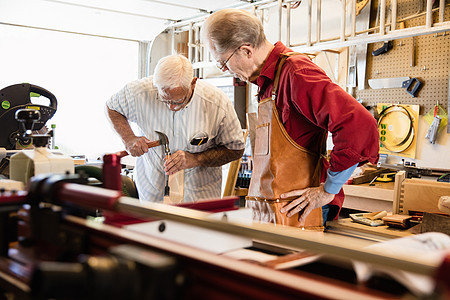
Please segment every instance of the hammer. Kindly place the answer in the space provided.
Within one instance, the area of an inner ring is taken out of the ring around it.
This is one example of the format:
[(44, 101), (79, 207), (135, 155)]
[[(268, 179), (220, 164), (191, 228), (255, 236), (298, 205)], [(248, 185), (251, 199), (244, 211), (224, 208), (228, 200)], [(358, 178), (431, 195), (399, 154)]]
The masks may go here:
[[(170, 157), (171, 153), (170, 151), (168, 138), (164, 133), (157, 131), (154, 132), (158, 134), (160, 140), (152, 141), (148, 143), (147, 144), (148, 148), (150, 148), (155, 147), (160, 145), (164, 147), (165, 160), (166, 160)], [(164, 196), (169, 196), (170, 190), (168, 180), (169, 182), (169, 177), (170, 176), (166, 175), (165, 182)], [(117, 153), (115, 154), (120, 158), (121, 158), (128, 155), (128, 152), (124, 150)]]
[[(160, 139), (160, 144), (164, 146), (165, 160), (166, 160), (170, 157), (171, 153), (169, 147), (169, 142), (167, 137), (164, 133), (156, 131), (155, 132), (159, 135)], [(165, 175), (165, 183), (164, 196), (169, 196), (170, 192), (169, 181), (169, 176), (167, 175)]]
[[(159, 138), (158, 140), (149, 142), (147, 144), (148, 148), (152, 148), (161, 145), (164, 147), (165, 158), (167, 159), (170, 154), (169, 143), (167, 136), (163, 133), (158, 131), (154, 131), (158, 134)], [(127, 151), (123, 150), (124, 151), (117, 152), (116, 155), (120, 158), (121, 158), (126, 156), (130, 154)]]
[(160, 139), (158, 140), (159, 144), (160, 145), (164, 146), (165, 159), (168, 159), (171, 154), (170, 150), (169, 145), (168, 137), (163, 133), (158, 131), (154, 131), (159, 135)]

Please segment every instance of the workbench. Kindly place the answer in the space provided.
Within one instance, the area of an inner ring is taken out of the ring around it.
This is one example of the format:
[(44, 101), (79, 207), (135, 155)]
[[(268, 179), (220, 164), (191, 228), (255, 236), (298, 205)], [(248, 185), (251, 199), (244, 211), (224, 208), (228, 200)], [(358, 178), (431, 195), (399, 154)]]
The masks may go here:
[[(27, 211), (25, 206), (21, 212), (20, 240), (37, 241), (33, 243), (19, 244), (6, 250), (0, 258), (0, 287), (24, 299), (32, 299), (31, 295), (40, 295), (42, 299), (70, 299), (79, 291), (81, 298), (88, 299), (88, 291), (95, 291), (100, 299), (110, 298), (115, 292), (125, 296), (119, 296), (113, 299), (218, 299), (316, 299), (320, 298), (361, 299), (403, 299), (413, 294), (395, 281), (374, 273), (368, 281), (360, 281), (354, 268), (354, 261), (375, 268), (402, 270), (424, 275), (433, 282), (441, 284), (443, 280), (437, 272), (440, 268), (448, 271), (448, 266), (425, 255), (413, 256), (402, 253), (387, 254), (383, 252), (368, 251), (366, 247), (378, 243), (376, 241), (326, 232), (302, 230), (298, 228), (277, 226), (252, 222), (246, 209), (232, 210), (213, 213), (151, 202), (141, 203), (135, 198), (125, 197), (118, 191), (75, 183), (58, 181), (56, 176), (44, 180), (41, 184), (33, 184), (34, 189), (22, 200), (30, 204), (28, 196), (35, 196), (40, 203), (47, 199), (60, 206), (61, 210), (49, 210), (45, 205), (37, 205)], [(259, 256), (268, 254), (276, 257), (266, 262), (256, 261), (254, 255), (247, 258), (238, 258), (229, 255), (232, 249), (213, 251), (218, 245), (205, 230), (213, 231), (212, 235), (227, 234), (222, 240), (229, 248), (231, 239), (239, 242), (238, 248), (260, 252)], [(67, 209), (73, 209), (75, 204), (80, 209), (91, 209), (92, 205), (106, 211), (109, 221), (101, 223), (74, 215), (69, 214)], [(140, 217), (142, 222), (131, 225), (121, 225), (114, 223), (113, 213)], [(171, 228), (182, 222), (182, 231), (192, 226), (197, 228), (183, 234), (184, 241), (176, 234), (171, 238)], [(149, 231), (137, 230), (148, 221)], [(435, 294), (431, 292), (426, 295), (443, 297), (449, 293)], [(158, 297), (167, 291), (171, 292), (170, 297)], [(80, 268), (87, 271), (83, 273), (76, 273)], [(4, 196), (7, 204), (13, 201)], [(108, 266), (108, 271), (103, 270), (103, 266)]]
[(344, 218), (339, 220), (331, 221), (327, 221), (327, 233), (334, 234), (338, 234), (350, 236), (357, 238), (361, 238), (376, 242), (382, 241), (409, 236), (413, 235), (412, 231), (404, 229), (399, 229), (386, 226), (388, 225), (374, 226), (370, 226), (354, 222), (353, 222), (351, 218)]
[(436, 177), (424, 176), (420, 178), (407, 179), (404, 171), (401, 171), (396, 174), (394, 182), (388, 182), (384, 183), (375, 181), (372, 187), (368, 183), (357, 185), (350, 185), (346, 184), (343, 186), (345, 197), (343, 207), (353, 209), (372, 212), (384, 210), (396, 214), (408, 214), (409, 210), (418, 211), (424, 211), (432, 213), (439, 213), (437, 205), (440, 196), (449, 195), (450, 191), (450, 184), (443, 182), (437, 182)]

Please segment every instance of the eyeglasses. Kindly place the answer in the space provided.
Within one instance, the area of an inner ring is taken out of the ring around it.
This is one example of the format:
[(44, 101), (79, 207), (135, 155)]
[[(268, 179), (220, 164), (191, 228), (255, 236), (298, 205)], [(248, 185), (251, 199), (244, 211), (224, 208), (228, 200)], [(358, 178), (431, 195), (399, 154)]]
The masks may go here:
[(242, 45), (240, 46), (233, 51), (232, 53), (223, 63), (217, 62), (216, 67), (217, 65), (217, 68), (223, 72), (225, 72), (227, 67), (226, 65), (231, 58), (236, 52), (236, 51), (240, 49)]
[(168, 100), (164, 99), (161, 95), (158, 94), (157, 96), (157, 100), (164, 103), (168, 105), (180, 105), (187, 101), (189, 97), (189, 94), (184, 97), (184, 98), (176, 100)]
[(189, 91), (184, 98), (176, 100), (168, 100), (164, 99), (158, 92), (156, 99), (165, 104), (169, 107), (170, 110), (174, 111), (178, 111), (182, 109), (187, 105), (191, 98), (193, 94), (193, 87), (194, 87), (191, 83), (191, 89), (190, 87)]

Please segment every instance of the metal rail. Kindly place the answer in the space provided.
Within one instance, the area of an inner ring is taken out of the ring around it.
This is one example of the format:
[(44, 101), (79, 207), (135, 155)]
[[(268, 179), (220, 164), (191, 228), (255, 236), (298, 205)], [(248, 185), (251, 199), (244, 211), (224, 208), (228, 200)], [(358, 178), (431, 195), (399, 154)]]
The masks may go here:
[(342, 236), (326, 236), (318, 237), (317, 232), (310, 232), (298, 228), (288, 227), (277, 227), (270, 224), (262, 224), (254, 223), (250, 225), (211, 219), (208, 213), (157, 203), (148, 202), (140, 203), (137, 199), (128, 197), (120, 197), (116, 203), (116, 211), (165, 219), (236, 235), (253, 239), (286, 246), (295, 249), (302, 249), (339, 258), (346, 258), (350, 260), (364, 262), (388, 268), (407, 271), (433, 277), (439, 267), (440, 261), (431, 257), (419, 256), (409, 256), (404, 253), (386, 255), (358, 247), (357, 248), (355, 239), (348, 239)]

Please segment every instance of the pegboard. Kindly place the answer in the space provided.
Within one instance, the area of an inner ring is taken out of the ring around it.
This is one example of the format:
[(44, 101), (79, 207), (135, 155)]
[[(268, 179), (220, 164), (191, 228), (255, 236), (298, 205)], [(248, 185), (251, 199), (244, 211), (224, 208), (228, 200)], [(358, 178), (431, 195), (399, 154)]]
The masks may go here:
[[(433, 108), (438, 100), (441, 106), (447, 109), (448, 103), (450, 56), (450, 32), (419, 36), (395, 40), (393, 42), (393, 49), (384, 54), (373, 56), (372, 51), (381, 47), (384, 42), (369, 44), (367, 48), (366, 89), (356, 91), (356, 96), (362, 100), (364, 104), (375, 107), (377, 103), (382, 102), (405, 104), (417, 104), (421, 106), (420, 114), (423, 115)], [(417, 77), (423, 84), (416, 97), (412, 97), (404, 88), (372, 89), (367, 84), (367, 79), (392, 78), (395, 77)], [(419, 1), (405, 0), (398, 0), (398, 20), (408, 16), (416, 14), (419, 10)], [(407, 28), (425, 25), (425, 15), (420, 17), (406, 21), (402, 24), (397, 23), (397, 28), (403, 25)], [(372, 1), (371, 14), (371, 27), (375, 26), (378, 1)], [(445, 11), (445, 21), (450, 20), (450, 8), (447, 4)], [(413, 46), (415, 45), (415, 65), (411, 66)], [(434, 12), (433, 17), (433, 22), (438, 22), (438, 12)], [(386, 3), (386, 16), (388, 16), (389, 3)], [(426, 1), (423, 1), (423, 11), (426, 11)]]

